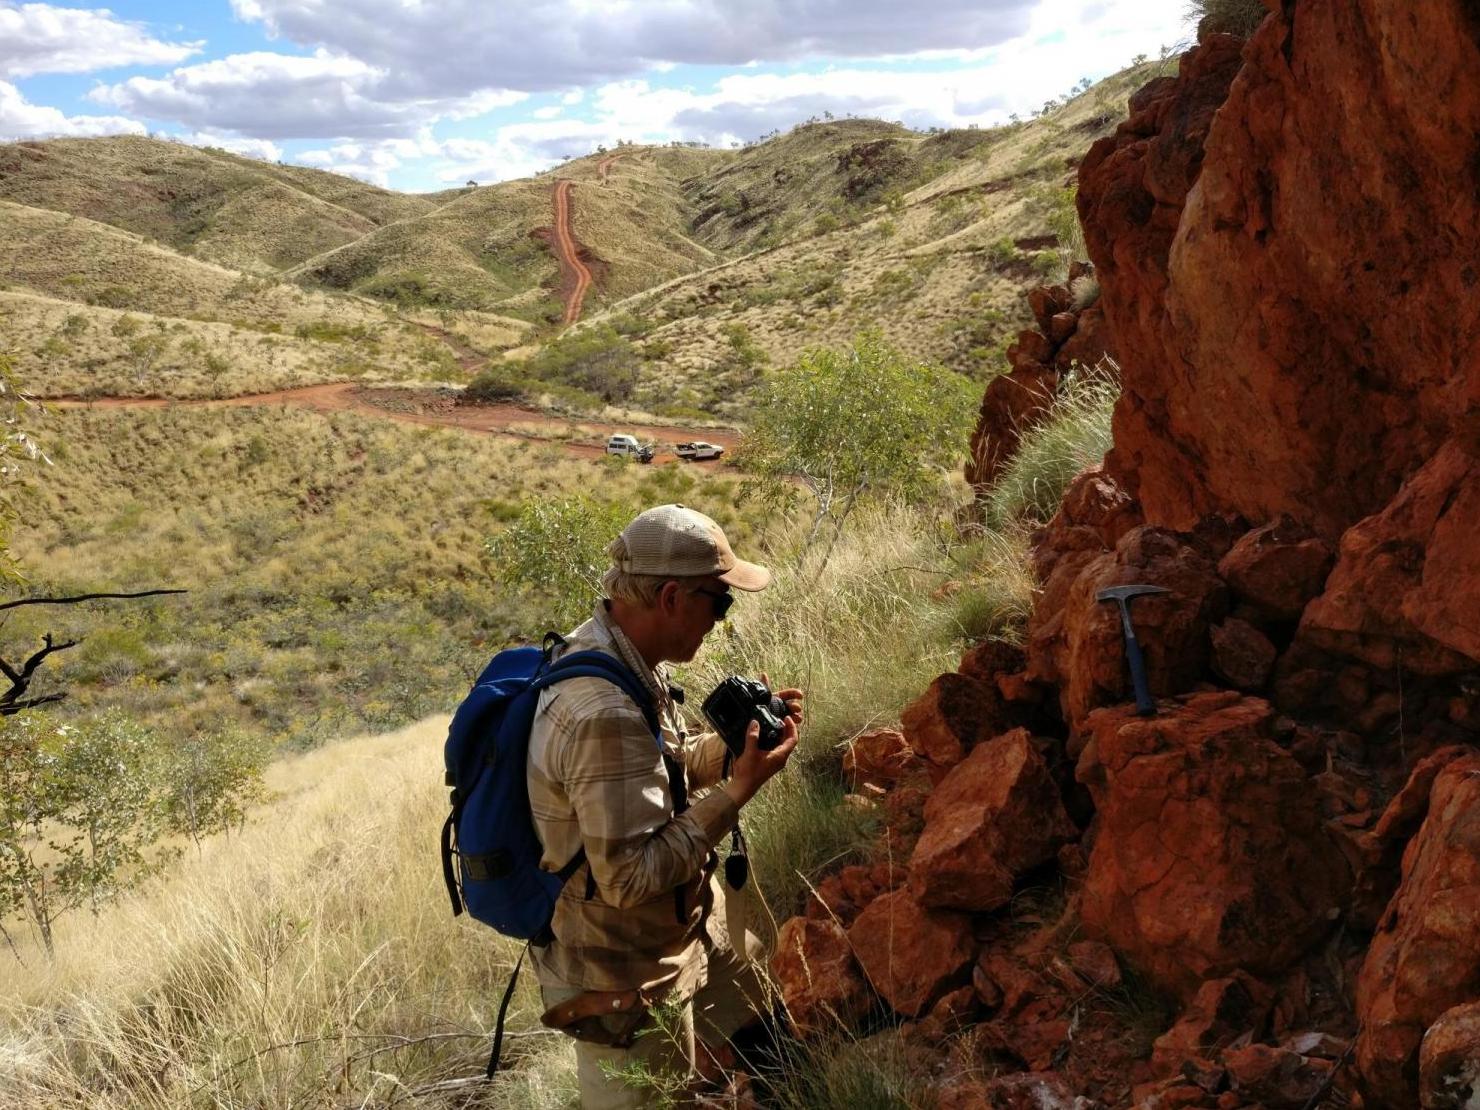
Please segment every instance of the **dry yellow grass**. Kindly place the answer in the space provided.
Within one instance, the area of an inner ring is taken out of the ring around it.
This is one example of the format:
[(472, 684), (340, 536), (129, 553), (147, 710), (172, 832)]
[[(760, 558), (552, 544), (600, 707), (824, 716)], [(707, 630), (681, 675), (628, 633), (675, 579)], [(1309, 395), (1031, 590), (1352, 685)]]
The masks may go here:
[[(517, 949), (482, 925), (449, 914), (434, 846), (445, 803), (439, 763), (446, 718), (433, 718), (395, 733), (351, 740), (275, 765), (269, 779), (277, 799), (259, 811), (241, 834), (209, 840), (198, 854), (189, 850), (169, 873), (95, 917), (80, 916), (58, 925), (56, 964), (22, 942), (25, 964), (8, 958), (0, 964), (0, 1102), (13, 1107), (175, 1108), (196, 1105), (274, 1107), (322, 1106), (332, 1093), (385, 1106), (439, 1080), (480, 1074), (497, 1003)], [(512, 1029), (526, 1034), (537, 1010), (533, 983), (525, 979), (512, 1012)], [(500, 1088), (529, 1088), (533, 1076), (513, 1077), (489, 1094), (483, 1105), (507, 1105)], [(513, 1039), (513, 1063), (546, 1038), (532, 1032)], [(439, 1106), (445, 1101), (427, 1093), (416, 1104)], [(464, 1104), (449, 1093), (445, 1105)]]

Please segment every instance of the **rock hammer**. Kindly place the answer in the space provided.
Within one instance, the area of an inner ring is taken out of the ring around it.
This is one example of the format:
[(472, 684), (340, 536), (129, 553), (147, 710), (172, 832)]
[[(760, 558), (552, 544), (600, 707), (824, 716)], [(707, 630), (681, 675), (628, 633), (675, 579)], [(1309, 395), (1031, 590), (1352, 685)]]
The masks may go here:
[(1145, 663), (1131, 619), (1129, 608), (1129, 601), (1138, 596), (1171, 592), (1165, 588), (1152, 585), (1127, 585), (1099, 590), (1096, 595), (1097, 602), (1115, 601), (1119, 607), (1124, 639), (1125, 653), (1130, 667), (1138, 713), (1142, 716), (1153, 716), (1156, 712), (1156, 704), (1150, 693)]

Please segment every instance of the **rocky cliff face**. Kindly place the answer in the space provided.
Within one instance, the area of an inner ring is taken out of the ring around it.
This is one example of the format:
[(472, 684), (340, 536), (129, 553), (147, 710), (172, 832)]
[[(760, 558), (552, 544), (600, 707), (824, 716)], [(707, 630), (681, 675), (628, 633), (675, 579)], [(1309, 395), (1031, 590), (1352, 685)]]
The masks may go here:
[[(805, 920), (783, 930), (782, 991), (806, 1013), (866, 1031), (890, 1010), (938, 1073), (940, 1106), (1313, 1107), (1465, 1107), (1480, 1099), (1480, 798), (1480, 167), (1480, 10), (1472, 1), (1282, 0), (1248, 42), (1209, 33), (1168, 77), (1137, 93), (1129, 120), (1081, 163), (1079, 205), (1101, 290), (1094, 343), (1116, 353), (1124, 378), (1111, 457), (1075, 481), (1033, 553), (1041, 590), (1022, 650), (982, 644), (904, 713), (901, 730), (861, 737), (846, 766), (883, 800), (893, 864), (848, 870), (820, 886)], [(987, 480), (1012, 446), (991, 431), (994, 411), (1019, 424), (1054, 386), (1053, 312), (1017, 347), (1016, 378), (988, 394), (973, 454), (976, 479)], [(1132, 604), (1157, 713), (1135, 712), (1117, 612), (1098, 593), (1132, 583), (1165, 588)], [(826, 983), (795, 968), (827, 967)]]
[(1143, 89), (1119, 134), (1094, 145), (1082, 165), (1079, 206), (1124, 375), (1126, 399), (1117, 415), (1114, 472), (1156, 522), (1185, 529), (1208, 512), (1232, 510), (1258, 522), (1288, 511), (1331, 540), (1387, 503), (1406, 480), (1452, 436), (1474, 437), (1480, 402), (1480, 204), (1480, 12), (1459, 0), (1417, 5), (1381, 0), (1331, 5), (1292, 0), (1271, 16), (1244, 48), (1227, 36), (1213, 36), (1183, 62), (1182, 75)]

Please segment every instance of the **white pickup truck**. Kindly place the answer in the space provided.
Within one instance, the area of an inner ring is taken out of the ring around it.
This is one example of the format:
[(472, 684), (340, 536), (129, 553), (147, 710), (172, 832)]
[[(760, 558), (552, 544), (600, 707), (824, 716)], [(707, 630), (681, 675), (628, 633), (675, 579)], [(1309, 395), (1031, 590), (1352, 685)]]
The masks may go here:
[(724, 447), (703, 441), (694, 441), (675, 444), (675, 452), (679, 458), (691, 461), (718, 459), (724, 452)]

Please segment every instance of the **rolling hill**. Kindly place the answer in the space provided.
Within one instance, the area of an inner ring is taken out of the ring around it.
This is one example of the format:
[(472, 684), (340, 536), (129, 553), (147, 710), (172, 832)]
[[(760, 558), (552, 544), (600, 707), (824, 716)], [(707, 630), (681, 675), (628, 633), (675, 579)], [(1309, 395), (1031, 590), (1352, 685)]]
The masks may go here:
[[(557, 337), (572, 279), (557, 254), (553, 186), (571, 182), (570, 236), (591, 284), (575, 334), (591, 329), (636, 354), (641, 367), (623, 403), (651, 412), (741, 418), (749, 390), (765, 372), (813, 344), (840, 345), (870, 327), (907, 353), (986, 380), (1002, 368), (1001, 351), (1027, 319), (1022, 293), (1063, 272), (1073, 253), (1072, 171), (1090, 143), (1116, 126), (1129, 93), (1156, 73), (1154, 63), (1138, 65), (1050, 105), (1034, 119), (995, 129), (921, 133), (881, 120), (818, 119), (737, 150), (625, 145), (580, 158), (533, 178), (425, 195), (399, 194), (333, 174), (137, 137), (0, 144), (0, 346), (11, 351), (24, 378), (39, 392), (216, 395), (340, 377), (457, 382), (502, 359), (516, 388), (534, 353)], [(149, 358), (135, 335), (114, 336), (119, 312), (147, 318), (147, 326), (171, 338), (172, 358)], [(601, 405), (601, 397), (565, 390), (562, 403)]]

